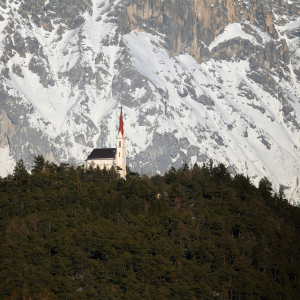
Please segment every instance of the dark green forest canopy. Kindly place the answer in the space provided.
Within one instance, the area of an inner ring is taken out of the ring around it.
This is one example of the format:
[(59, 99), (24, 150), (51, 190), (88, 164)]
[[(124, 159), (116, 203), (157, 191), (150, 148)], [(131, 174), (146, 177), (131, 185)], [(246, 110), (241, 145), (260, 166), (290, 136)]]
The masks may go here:
[(66, 164), (57, 165), (45, 161), (42, 156), (37, 156), (31, 175), (27, 171), (21, 159), (18, 163), (13, 174), (0, 179), (0, 299), (300, 299), (300, 208), (289, 205), (281, 191), (273, 196), (272, 184), (264, 177), (257, 188), (250, 182), (249, 178), (241, 174), (232, 177), (224, 165), (185, 166), (177, 171), (173, 168), (163, 176), (157, 175), (150, 178), (128, 171), (127, 180), (119, 179), (115, 171), (80, 167), (75, 168)]

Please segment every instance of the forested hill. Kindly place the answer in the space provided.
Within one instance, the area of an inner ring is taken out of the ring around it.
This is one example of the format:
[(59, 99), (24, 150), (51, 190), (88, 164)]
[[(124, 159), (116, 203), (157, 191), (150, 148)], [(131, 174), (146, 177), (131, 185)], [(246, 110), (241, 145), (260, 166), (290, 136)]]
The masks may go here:
[(127, 180), (119, 179), (113, 170), (75, 168), (66, 164), (56, 165), (44, 161), (43, 157), (37, 156), (31, 175), (27, 171), (22, 161), (18, 162), (12, 175), (0, 179), (0, 299), (295, 299), (299, 300), (300, 290), (300, 208), (291, 206), (286, 200), (282, 191), (275, 195), (267, 178), (262, 178), (258, 189), (242, 174), (232, 177), (224, 165), (186, 166), (178, 170), (172, 169), (163, 176), (141, 177), (136, 173), (128, 171)]

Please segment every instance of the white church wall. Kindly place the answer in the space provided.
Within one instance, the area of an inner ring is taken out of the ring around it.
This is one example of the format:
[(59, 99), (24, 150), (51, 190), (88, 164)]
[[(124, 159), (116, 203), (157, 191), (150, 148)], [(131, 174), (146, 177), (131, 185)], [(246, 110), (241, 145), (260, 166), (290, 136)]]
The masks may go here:
[(111, 167), (115, 165), (115, 159), (94, 159), (90, 161), (87, 162), (93, 164), (96, 168), (98, 164), (99, 166), (100, 169), (104, 169), (105, 165), (106, 167), (106, 169), (110, 169)]
[(122, 178), (126, 178), (126, 157), (125, 144), (126, 142), (124, 133), (122, 136), (121, 132), (119, 132), (117, 137), (116, 160), (116, 165), (120, 167), (122, 170), (119, 171), (119, 173)]

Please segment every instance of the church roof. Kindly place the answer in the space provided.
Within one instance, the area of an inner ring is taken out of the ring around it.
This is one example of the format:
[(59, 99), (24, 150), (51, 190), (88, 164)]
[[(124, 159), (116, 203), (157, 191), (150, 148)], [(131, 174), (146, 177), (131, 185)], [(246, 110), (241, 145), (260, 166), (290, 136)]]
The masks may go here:
[(116, 148), (105, 148), (101, 149), (94, 149), (88, 157), (87, 160), (100, 159), (115, 159), (116, 155)]

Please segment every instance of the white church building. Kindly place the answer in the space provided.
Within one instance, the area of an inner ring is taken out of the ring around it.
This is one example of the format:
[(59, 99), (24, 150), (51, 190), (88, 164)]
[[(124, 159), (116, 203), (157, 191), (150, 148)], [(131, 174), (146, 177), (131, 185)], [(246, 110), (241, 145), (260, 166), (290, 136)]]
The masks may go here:
[(91, 153), (86, 160), (87, 164), (94, 164), (95, 167), (99, 166), (102, 170), (105, 166), (108, 170), (112, 167), (116, 168), (117, 173), (119, 173), (120, 177), (126, 179), (126, 162), (125, 141), (125, 137), (123, 125), (122, 107), (121, 110), (119, 125), (119, 129), (117, 137), (117, 148), (110, 148), (94, 149)]

